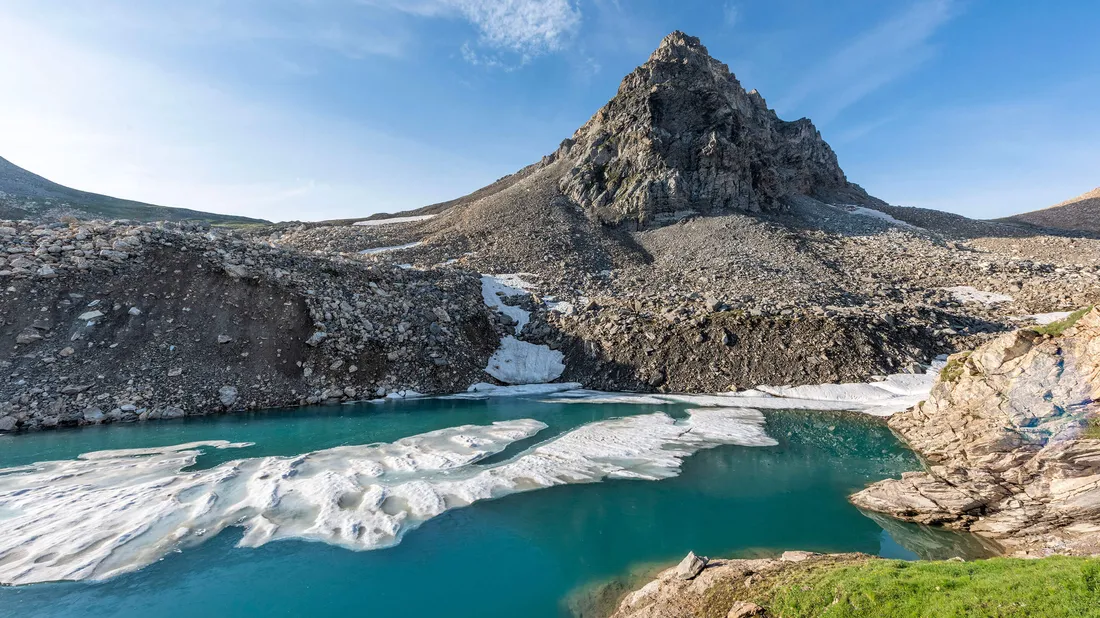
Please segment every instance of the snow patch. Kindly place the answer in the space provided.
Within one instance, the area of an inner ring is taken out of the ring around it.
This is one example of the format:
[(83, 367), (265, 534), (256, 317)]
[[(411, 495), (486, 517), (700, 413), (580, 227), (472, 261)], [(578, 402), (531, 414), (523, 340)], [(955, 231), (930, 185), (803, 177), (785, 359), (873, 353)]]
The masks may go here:
[(518, 307), (504, 304), (501, 299), (528, 295), (529, 291), (523, 285), (530, 285), (517, 275), (505, 275), (482, 275), (482, 292), (483, 300), (489, 308), (509, 316), (515, 321), (515, 331), (518, 335), (530, 319), (530, 312)]
[(423, 244), (422, 240), (415, 242), (397, 246), (372, 248), (359, 251), (359, 255), (372, 255), (389, 252), (405, 250), (417, 247)]
[(428, 214), (430, 215), (410, 216), (375, 220), (357, 221), (351, 225), (356, 226), (371, 227), (407, 223), (428, 220), (438, 216), (435, 214)]
[(903, 228), (919, 230), (924, 229), (896, 218), (884, 212), (870, 208), (852, 205), (839, 205), (838, 207), (850, 214), (877, 219), (884, 222)]
[(90, 453), (76, 460), (48, 462), (0, 471), (0, 512), (7, 514), (0, 535), (0, 583), (15, 585), (62, 580), (101, 580), (144, 567), (178, 550), (201, 543), (233, 525), (246, 529), (238, 546), (257, 547), (279, 539), (313, 540), (354, 550), (370, 550), (396, 545), (408, 531), (450, 509), (514, 493), (567, 484), (600, 482), (605, 479), (660, 480), (678, 475), (682, 460), (698, 451), (720, 445), (767, 446), (777, 444), (764, 433), (764, 416), (758, 411), (738, 408), (690, 410), (688, 418), (678, 420), (660, 413), (597, 422), (577, 428), (504, 462), (488, 465), (474, 464), (547, 427), (541, 422), (525, 419), (443, 429), (384, 444), (338, 447), (290, 457), (265, 457), (231, 461), (207, 470), (183, 471), (196, 462), (201, 446), (229, 447), (230, 443), (198, 443), (158, 449)]
[(941, 288), (945, 291), (949, 292), (960, 303), (975, 302), (989, 305), (994, 304), (1014, 301), (1013, 297), (1006, 295), (993, 292), (983, 291), (970, 286), (956, 286)]
[(514, 337), (508, 336), (501, 340), (500, 348), (490, 357), (485, 372), (504, 383), (513, 385), (534, 384), (541, 384), (553, 381), (561, 376), (565, 369), (563, 353), (542, 345), (538, 345), (518, 340)]
[(1025, 316), (1026, 319), (1040, 325), (1049, 325), (1063, 320), (1071, 316), (1073, 312), (1052, 312), (1048, 313)]

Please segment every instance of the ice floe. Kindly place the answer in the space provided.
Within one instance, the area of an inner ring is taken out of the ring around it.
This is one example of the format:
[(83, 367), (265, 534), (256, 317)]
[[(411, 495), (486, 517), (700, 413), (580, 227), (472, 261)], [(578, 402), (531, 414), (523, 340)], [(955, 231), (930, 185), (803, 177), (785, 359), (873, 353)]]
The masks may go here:
[(552, 349), (545, 345), (539, 345), (521, 341), (509, 335), (501, 340), (500, 348), (490, 357), (485, 372), (504, 383), (512, 385), (541, 384), (553, 381), (561, 377), (565, 369), (563, 353)]
[(351, 225), (358, 226), (370, 227), (397, 224), (417, 222), (431, 219), (437, 216), (436, 214), (430, 214), (428, 215), (411, 216), (401, 217), (396, 217), (385, 219), (358, 221)]
[(950, 293), (957, 301), (962, 303), (973, 302), (985, 304), (993, 304), (1014, 301), (1013, 297), (1003, 294), (992, 292), (979, 290), (971, 286), (955, 286), (941, 289)]
[(470, 386), (466, 392), (436, 397), (438, 399), (459, 399), (476, 400), (500, 397), (524, 397), (541, 396), (549, 394), (581, 388), (581, 383), (528, 384), (501, 386), (482, 382)]
[(698, 451), (720, 445), (768, 446), (776, 443), (765, 434), (762, 413), (744, 408), (691, 410), (687, 418), (678, 420), (660, 413), (602, 421), (579, 427), (503, 462), (489, 465), (472, 465), (545, 428), (535, 420), (502, 421), (486, 426), (456, 427), (405, 438), (389, 444), (339, 447), (290, 457), (266, 457), (230, 461), (206, 470), (188, 471), (205, 446), (220, 448), (236, 446), (226, 442), (197, 443), (175, 447), (91, 453), (74, 460), (48, 462), (0, 471), (0, 583), (16, 585), (59, 580), (101, 580), (146, 566), (181, 548), (201, 543), (233, 525), (246, 529), (239, 546), (254, 547), (279, 539), (313, 540), (356, 550), (384, 548), (399, 543), (403, 534), (443, 512), (479, 501), (551, 486), (614, 479), (656, 480), (677, 475), (683, 459)]
[(420, 241), (415, 242), (402, 245), (385, 247), (381, 247), (366, 249), (359, 251), (359, 255), (372, 255), (409, 249), (417, 247), (424, 244)]
[(942, 366), (942, 362), (936, 362), (926, 374), (894, 374), (879, 382), (797, 386), (762, 386), (746, 391), (713, 394), (615, 393), (578, 389), (548, 395), (542, 401), (647, 405), (683, 404), (700, 406), (763, 409), (796, 409), (830, 411), (853, 411), (883, 417), (905, 410), (926, 399)]

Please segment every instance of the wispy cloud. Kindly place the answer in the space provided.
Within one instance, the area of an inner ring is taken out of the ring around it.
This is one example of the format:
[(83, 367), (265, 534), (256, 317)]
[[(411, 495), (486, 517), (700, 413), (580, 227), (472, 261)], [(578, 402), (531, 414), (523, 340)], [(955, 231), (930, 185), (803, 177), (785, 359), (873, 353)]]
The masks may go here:
[[(575, 0), (413, 0), (359, 0), (360, 4), (376, 8), (384, 8), (422, 17), (441, 18), (461, 18), (475, 26), (479, 34), (479, 44), (487, 48), (520, 54), (523, 63), (529, 58), (562, 50), (576, 34), (582, 22), (582, 14)], [(475, 53), (468, 46), (463, 49), (463, 57), (475, 64), (490, 65), (504, 65), (503, 61), (487, 61), (484, 55)]]
[(816, 67), (779, 101), (776, 108), (789, 111), (811, 98), (815, 100), (814, 119), (825, 124), (836, 117), (844, 110), (880, 88), (917, 68), (935, 56), (938, 49), (931, 40), (940, 27), (948, 23), (957, 11), (952, 0), (919, 0), (900, 13), (859, 35)]
[(731, 27), (736, 26), (740, 19), (740, 8), (735, 4), (728, 2), (723, 7), (723, 19), (726, 26)]

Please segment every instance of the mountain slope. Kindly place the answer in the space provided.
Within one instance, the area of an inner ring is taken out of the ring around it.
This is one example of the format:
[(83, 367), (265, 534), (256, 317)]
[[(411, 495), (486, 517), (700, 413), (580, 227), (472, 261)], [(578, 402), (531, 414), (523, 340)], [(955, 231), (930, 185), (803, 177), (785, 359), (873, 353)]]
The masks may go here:
[(1021, 214), (1006, 218), (1007, 221), (1020, 222), (1043, 227), (1064, 230), (1096, 233), (1100, 233), (1100, 187), (1065, 202), (1040, 210)]
[(171, 221), (194, 220), (203, 220), (220, 223), (256, 223), (262, 220), (154, 205), (77, 190), (55, 183), (22, 168), (0, 157), (0, 218), (15, 219), (54, 219), (64, 216), (74, 216), (80, 219), (128, 219), (142, 221), (167, 220)]

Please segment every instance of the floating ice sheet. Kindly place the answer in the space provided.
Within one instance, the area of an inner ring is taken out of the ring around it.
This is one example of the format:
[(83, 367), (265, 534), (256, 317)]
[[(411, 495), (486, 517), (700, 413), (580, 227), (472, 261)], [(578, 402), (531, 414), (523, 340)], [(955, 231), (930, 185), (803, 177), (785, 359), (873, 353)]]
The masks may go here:
[(776, 387), (762, 386), (746, 391), (715, 394), (613, 393), (579, 389), (548, 395), (543, 401), (587, 403), (609, 403), (645, 405), (682, 404), (718, 407), (740, 407), (758, 409), (797, 409), (831, 411), (855, 411), (877, 416), (888, 416), (907, 409), (926, 399), (942, 366), (942, 362), (936, 362), (926, 374), (894, 374), (879, 382)]
[(341, 447), (290, 457), (267, 457), (231, 461), (207, 470), (187, 471), (205, 447), (241, 446), (223, 442), (197, 443), (166, 448), (90, 453), (76, 460), (48, 462), (0, 471), (0, 583), (15, 585), (58, 580), (100, 580), (141, 568), (181, 548), (204, 542), (231, 525), (246, 528), (239, 546), (255, 547), (277, 539), (314, 540), (361, 551), (395, 545), (406, 532), (443, 512), (479, 501), (556, 485), (597, 482), (606, 479), (661, 479), (677, 475), (683, 459), (699, 450), (725, 444), (764, 446), (776, 444), (764, 431), (764, 418), (758, 411), (740, 408), (691, 410), (687, 419), (677, 420), (660, 413), (597, 422), (572, 430), (502, 463), (485, 466), (473, 464), (546, 427), (535, 420), (501, 421), (488, 426), (456, 427), (405, 438), (394, 443)]
[(487, 383), (476, 383), (468, 388), (467, 392), (437, 397), (439, 399), (458, 399), (477, 400), (498, 397), (523, 397), (538, 396), (577, 389), (581, 387), (580, 383), (528, 384), (505, 386), (499, 386)]

